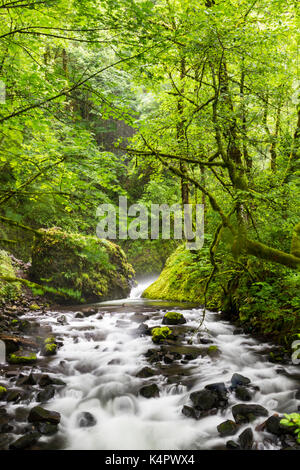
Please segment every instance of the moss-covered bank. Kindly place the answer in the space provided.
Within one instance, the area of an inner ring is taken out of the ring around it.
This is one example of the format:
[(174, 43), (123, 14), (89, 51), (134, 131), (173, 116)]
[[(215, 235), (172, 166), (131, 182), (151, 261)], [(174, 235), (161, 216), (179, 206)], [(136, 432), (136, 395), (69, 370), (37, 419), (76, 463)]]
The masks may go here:
[[(218, 261), (219, 269), (210, 284), (207, 293), (207, 308), (214, 310), (222, 310), (226, 317), (241, 324), (248, 332), (259, 333), (283, 345), (290, 345), (300, 332), (300, 299), (299, 294), (300, 272), (252, 258), (236, 260), (222, 252), (222, 248)], [(198, 253), (188, 251), (182, 245), (170, 256), (163, 271), (157, 281), (147, 288), (142, 296), (149, 298), (196, 302), (203, 305), (205, 301), (204, 296), (205, 285), (212, 268), (210, 263), (208, 250), (206, 246)]]
[(52, 228), (47, 230), (42, 230), (42, 237), (36, 237), (32, 251), (32, 265), (29, 272), (31, 281), (65, 292), (68, 302), (92, 302), (125, 297), (129, 294), (134, 274), (132, 266), (128, 263), (124, 252), (118, 245), (106, 240), (101, 240), (93, 236), (85, 236), (75, 233), (67, 233), (57, 228)]
[(1, 280), (1, 278), (14, 277), (16, 276), (16, 272), (12, 262), (11, 258), (7, 252), (3, 250), (0, 250), (0, 303), (4, 303), (10, 301), (16, 300), (19, 296), (21, 292), (21, 285), (14, 283), (4, 281), (6, 280)]

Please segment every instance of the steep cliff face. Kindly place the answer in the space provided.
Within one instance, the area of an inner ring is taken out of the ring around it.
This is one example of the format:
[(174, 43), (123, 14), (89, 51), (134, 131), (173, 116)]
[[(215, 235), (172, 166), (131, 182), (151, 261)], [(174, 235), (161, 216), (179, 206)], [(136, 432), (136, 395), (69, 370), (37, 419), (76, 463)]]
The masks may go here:
[(36, 237), (32, 251), (32, 265), (29, 273), (31, 281), (65, 292), (67, 302), (94, 302), (125, 297), (129, 294), (134, 275), (134, 270), (128, 262), (122, 249), (118, 245), (106, 240), (101, 240), (96, 237), (64, 232), (56, 227), (48, 230), (41, 230), (42, 236)]

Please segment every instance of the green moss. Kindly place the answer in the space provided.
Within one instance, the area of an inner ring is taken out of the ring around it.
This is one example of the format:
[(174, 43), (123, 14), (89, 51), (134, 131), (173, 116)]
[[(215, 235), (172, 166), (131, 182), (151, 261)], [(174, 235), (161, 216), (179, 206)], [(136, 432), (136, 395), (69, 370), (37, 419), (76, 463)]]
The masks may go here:
[(11, 324), (14, 325), (18, 324), (18, 320), (17, 319), (13, 319), (12, 321), (11, 319)]
[(172, 334), (172, 330), (170, 328), (166, 327), (156, 327), (158, 328), (153, 328), (151, 333), (152, 335), (152, 341), (155, 343), (159, 343), (170, 336)]
[(9, 357), (8, 362), (12, 364), (31, 364), (36, 362), (37, 361), (37, 357), (36, 354), (32, 354), (28, 356), (24, 356), (13, 354), (12, 353)]
[(180, 320), (184, 318), (182, 313), (176, 312), (167, 312), (165, 315), (166, 318), (170, 320), (176, 320), (174, 321)]
[(128, 262), (122, 249), (117, 245), (107, 240), (101, 240), (96, 237), (64, 232), (56, 228), (42, 231), (42, 237), (37, 237), (34, 244), (32, 254), (32, 264), (30, 272), (31, 280), (65, 292), (70, 302), (74, 299), (89, 302), (126, 297), (130, 291), (130, 280), (134, 275), (133, 268)]
[(32, 303), (29, 307), (30, 310), (35, 311), (41, 310), (41, 307), (35, 303)]
[(291, 246), (291, 253), (295, 256), (300, 258), (300, 223), (298, 223), (295, 227), (294, 229)]
[[(4, 281), (0, 279), (0, 301), (6, 302), (16, 300), (19, 296), (21, 292), (21, 286), (18, 284)], [(17, 276), (9, 254), (5, 251), (0, 249), (0, 277), (6, 277), (8, 278)]]
[(46, 344), (44, 350), (45, 348), (46, 353), (48, 353), (50, 355), (54, 355), (56, 352), (57, 348), (57, 344), (56, 343), (52, 343), (50, 344)]
[(54, 343), (55, 342), (55, 338), (53, 337), (49, 337), (44, 340), (44, 344)]
[(5, 387), (1, 386), (0, 387), (0, 399), (7, 391), (7, 389)]

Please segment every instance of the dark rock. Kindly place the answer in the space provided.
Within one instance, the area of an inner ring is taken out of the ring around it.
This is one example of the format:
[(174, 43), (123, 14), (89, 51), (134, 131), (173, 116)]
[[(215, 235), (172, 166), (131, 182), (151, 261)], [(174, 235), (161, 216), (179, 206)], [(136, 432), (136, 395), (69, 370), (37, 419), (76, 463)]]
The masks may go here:
[(22, 398), (23, 395), (21, 391), (19, 390), (11, 390), (7, 392), (6, 401), (9, 402), (15, 402), (15, 403), (19, 402)]
[(200, 411), (193, 408), (189, 406), (185, 405), (184, 405), (182, 409), (182, 411), (183, 415), (189, 418), (198, 419), (200, 418), (201, 413)]
[(290, 434), (290, 435), (294, 436), (294, 433), (297, 428), (297, 426), (286, 426), (280, 423), (280, 421), (285, 417), (276, 415), (271, 415), (265, 422), (265, 429), (270, 433), (278, 436)]
[(239, 450), (241, 449), (239, 445), (240, 444), (238, 444), (234, 441), (233, 440), (229, 440), (226, 444), (226, 448), (230, 450)]
[(27, 375), (29, 376), (21, 376), (21, 374), (16, 382), (17, 387), (18, 386), (31, 385), (35, 385), (36, 383), (34, 378), (32, 374)]
[(84, 314), (81, 312), (76, 312), (75, 314), (75, 318), (85, 318)]
[(234, 328), (233, 335), (240, 335), (244, 333), (243, 328), (236, 328), (235, 330)]
[(1, 332), (0, 336), (0, 340), (4, 342), (6, 347), (6, 353), (9, 354), (17, 352), (21, 347), (37, 350), (38, 348), (38, 344), (34, 341), (30, 339), (20, 337), (11, 335), (3, 334)]
[(55, 394), (55, 390), (54, 387), (49, 385), (43, 390), (38, 393), (37, 397), (37, 401), (40, 402), (46, 402), (53, 398)]
[(170, 364), (171, 363), (175, 360), (175, 356), (169, 353), (168, 353), (164, 355), (163, 358), (163, 359), (166, 364)]
[(159, 389), (157, 385), (155, 384), (150, 384), (145, 386), (140, 389), (140, 393), (143, 397), (148, 398), (154, 398), (159, 396)]
[(199, 341), (201, 344), (212, 344), (213, 342), (213, 340), (206, 338), (200, 338)]
[(299, 388), (296, 392), (295, 397), (296, 399), (300, 400), (300, 390)]
[(181, 325), (186, 323), (186, 320), (182, 314), (178, 312), (167, 312), (163, 318), (162, 323), (162, 324), (167, 325)]
[(268, 411), (263, 407), (261, 405), (255, 404), (248, 405), (244, 404), (238, 404), (232, 407), (232, 413), (236, 423), (238, 424), (251, 422), (252, 421), (261, 416), (268, 416)]
[(91, 427), (96, 425), (97, 423), (97, 422), (93, 415), (89, 412), (81, 412), (78, 416), (77, 418), (78, 426), (82, 428), (83, 427)]
[(64, 325), (68, 324), (67, 317), (64, 315), (62, 315), (57, 318), (57, 322), (63, 325)]
[(235, 388), (240, 385), (242, 386), (250, 384), (250, 379), (241, 375), (237, 373), (236, 373), (232, 375), (231, 381), (232, 387)]
[(52, 424), (59, 424), (60, 420), (60, 415), (58, 412), (47, 410), (39, 406), (36, 406), (30, 410), (28, 421), (33, 423), (38, 422), (48, 422)]
[(228, 392), (226, 388), (225, 383), (219, 382), (221, 383), (215, 383), (206, 385), (205, 388), (205, 389), (210, 390), (215, 392), (221, 400), (227, 400), (227, 396)]
[(145, 366), (136, 374), (136, 377), (142, 378), (146, 378), (151, 377), (155, 375), (156, 375), (155, 371), (149, 367)]
[(137, 329), (136, 328), (136, 333), (139, 335), (151, 335), (151, 331), (149, 327), (144, 323), (141, 323)]
[(253, 434), (253, 432), (251, 428), (247, 428), (242, 432), (238, 438), (238, 439), (241, 449), (246, 450), (251, 450), (253, 446), (254, 439)]
[(220, 434), (222, 437), (234, 435), (237, 431), (238, 430), (238, 426), (234, 421), (230, 420), (226, 420), (217, 426), (217, 429)]
[(97, 313), (99, 311), (95, 308), (91, 307), (84, 307), (86, 308), (82, 308), (82, 312), (86, 318), (87, 317), (88, 317)]
[(217, 407), (218, 403), (218, 395), (214, 392), (210, 390), (205, 389), (203, 390), (202, 390), (191, 393), (190, 398), (196, 408), (202, 410), (209, 410), (215, 407)]
[(57, 433), (58, 429), (58, 427), (57, 425), (45, 422), (46, 423), (37, 423), (36, 427), (39, 433), (43, 435), (51, 436)]
[(40, 436), (41, 435), (37, 432), (31, 432), (27, 434), (26, 434), (9, 445), (9, 449), (14, 450), (23, 450), (29, 448), (35, 444), (38, 440)]
[(235, 390), (235, 394), (237, 398), (238, 399), (242, 401), (249, 401), (252, 399), (252, 395), (248, 389), (246, 387), (242, 386), (237, 386)]
[(10, 435), (1, 433), (0, 436), (0, 450), (7, 450), (10, 442), (11, 442), (12, 438)]

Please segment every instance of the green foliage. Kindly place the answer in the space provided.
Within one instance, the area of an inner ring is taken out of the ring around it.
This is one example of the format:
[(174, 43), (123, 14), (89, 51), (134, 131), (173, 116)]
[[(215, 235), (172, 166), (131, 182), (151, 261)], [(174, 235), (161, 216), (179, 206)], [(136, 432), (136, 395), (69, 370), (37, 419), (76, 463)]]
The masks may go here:
[(284, 414), (285, 418), (280, 421), (280, 425), (281, 424), (285, 426), (292, 427), (296, 426), (295, 433), (297, 437), (298, 442), (300, 443), (300, 414), (298, 413), (293, 413), (291, 414)]

